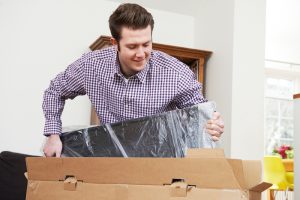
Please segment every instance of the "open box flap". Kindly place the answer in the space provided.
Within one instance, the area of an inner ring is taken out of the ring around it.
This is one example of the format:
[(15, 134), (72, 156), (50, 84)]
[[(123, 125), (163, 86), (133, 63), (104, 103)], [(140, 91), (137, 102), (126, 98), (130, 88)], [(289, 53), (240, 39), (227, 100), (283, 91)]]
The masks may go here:
[(271, 187), (272, 185), (271, 183), (263, 182), (249, 189), (251, 191), (260, 193)]
[[(232, 169), (237, 181), (242, 189), (247, 189), (258, 192), (264, 191), (265, 189), (269, 187), (269, 185), (267, 184), (262, 184), (262, 179), (261, 175), (262, 169), (262, 165), (261, 161), (255, 160), (249, 160), (231, 159), (227, 159), (228, 163), (231, 165)], [(195, 148), (197, 149), (188, 149), (187, 154), (188, 157), (195, 158), (225, 158), (225, 155), (223, 149), (199, 149)]]
[(242, 160), (228, 159), (228, 160), (231, 164), (233, 167), (236, 177), (238, 177), (238, 180), (242, 180), (245, 182), (240, 182), (241, 186), (242, 184), (244, 189), (245, 188), (251, 191), (255, 192), (260, 193), (272, 186), (272, 184), (264, 182), (262, 182), (262, 175), (261, 177), (262, 166), (261, 161), (255, 160)]
[(248, 189), (252, 188), (258, 185), (262, 182), (262, 165), (261, 161), (257, 160), (243, 160), (242, 162), (243, 166), (243, 170), (245, 179), (246, 187)]
[(43, 180), (56, 181), (63, 180), (67, 177), (72, 176), (76, 177), (77, 180), (90, 183), (109, 184), (126, 184), (149, 185), (158, 185), (171, 184), (174, 179), (182, 179), (189, 185), (194, 185), (200, 188), (231, 189), (242, 189), (233, 171), (232, 167), (225, 158), (82, 158), (26, 158), (29, 181), (30, 180)]
[(272, 186), (272, 184), (264, 182), (262, 182), (262, 162), (258, 160), (243, 160), (243, 166), (245, 177), (246, 185), (248, 190), (255, 192), (260, 193), (264, 191)]
[(247, 185), (246, 184), (244, 171), (243, 164), (242, 160), (236, 159), (227, 159), (227, 160), (231, 166), (233, 170), (233, 172), (241, 188), (246, 189), (247, 189)]

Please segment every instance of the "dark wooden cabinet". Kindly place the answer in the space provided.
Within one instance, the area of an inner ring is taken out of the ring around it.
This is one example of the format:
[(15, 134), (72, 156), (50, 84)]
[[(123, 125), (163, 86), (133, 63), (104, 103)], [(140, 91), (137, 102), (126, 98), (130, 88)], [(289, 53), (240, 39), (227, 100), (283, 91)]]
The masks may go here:
[[(204, 76), (205, 64), (208, 59), (212, 53), (213, 52), (201, 50), (182, 47), (175, 46), (156, 43), (153, 43), (153, 48), (154, 50), (158, 50), (166, 53), (176, 58), (189, 66), (196, 76), (198, 81), (203, 84), (203, 91), (201, 92), (205, 93), (205, 87), (204, 82), (205, 78)], [(101, 49), (112, 45), (110, 41), (110, 37), (106, 36), (100, 36), (91, 46), (90, 44), (90, 49), (93, 50)], [(94, 109), (95, 108), (92, 108), (91, 115), (91, 124), (94, 125), (99, 125), (99, 120)]]

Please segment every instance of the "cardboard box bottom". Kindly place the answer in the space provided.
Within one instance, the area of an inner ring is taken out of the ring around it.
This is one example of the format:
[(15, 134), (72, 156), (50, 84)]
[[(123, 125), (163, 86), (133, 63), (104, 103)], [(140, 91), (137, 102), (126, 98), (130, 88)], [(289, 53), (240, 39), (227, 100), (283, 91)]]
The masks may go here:
[[(167, 200), (171, 199), (190, 200), (202, 199), (217, 200), (253, 200), (260, 199), (260, 193), (249, 193), (249, 191), (221, 189), (202, 189), (190, 186), (183, 191), (168, 185), (161, 186), (157, 185), (137, 185), (115, 184), (97, 184), (78, 182), (74, 185), (74, 190), (66, 189), (66, 186), (63, 181), (41, 181), (29, 180), (28, 183), (26, 200), (69, 200), (67, 199), (74, 200)], [(174, 194), (174, 190), (179, 190), (176, 192)]]

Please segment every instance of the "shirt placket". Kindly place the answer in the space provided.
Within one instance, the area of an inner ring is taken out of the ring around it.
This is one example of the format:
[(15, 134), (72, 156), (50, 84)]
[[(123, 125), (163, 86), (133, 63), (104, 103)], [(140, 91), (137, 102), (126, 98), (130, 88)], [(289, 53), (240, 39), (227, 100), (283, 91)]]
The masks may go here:
[(130, 81), (131, 83), (130, 79), (125, 79), (124, 77), (124, 81), (123, 84), (124, 82), (123, 98), (122, 97), (123, 102), (122, 102), (124, 106), (123, 109), (123, 116), (124, 116), (126, 117), (122, 120), (125, 120), (130, 112), (130, 101), (129, 97), (130, 91)]

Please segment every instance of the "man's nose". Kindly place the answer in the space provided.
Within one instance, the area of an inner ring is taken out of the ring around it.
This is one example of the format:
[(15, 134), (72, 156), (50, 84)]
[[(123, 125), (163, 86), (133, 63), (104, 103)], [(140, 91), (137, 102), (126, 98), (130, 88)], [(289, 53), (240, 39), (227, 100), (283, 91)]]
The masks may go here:
[(144, 57), (145, 53), (144, 48), (143, 47), (139, 47), (137, 50), (136, 55), (136, 57)]

